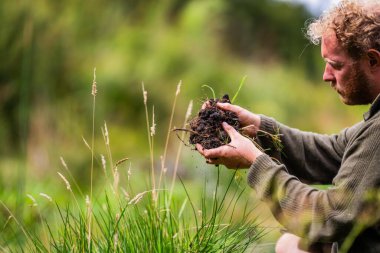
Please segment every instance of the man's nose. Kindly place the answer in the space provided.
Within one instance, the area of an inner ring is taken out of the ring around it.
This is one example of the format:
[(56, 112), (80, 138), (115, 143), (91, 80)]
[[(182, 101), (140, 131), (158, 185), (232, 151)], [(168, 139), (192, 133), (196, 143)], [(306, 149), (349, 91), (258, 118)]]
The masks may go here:
[(331, 82), (335, 80), (335, 78), (333, 74), (330, 66), (328, 65), (326, 65), (325, 68), (323, 75), (323, 80), (326, 82)]

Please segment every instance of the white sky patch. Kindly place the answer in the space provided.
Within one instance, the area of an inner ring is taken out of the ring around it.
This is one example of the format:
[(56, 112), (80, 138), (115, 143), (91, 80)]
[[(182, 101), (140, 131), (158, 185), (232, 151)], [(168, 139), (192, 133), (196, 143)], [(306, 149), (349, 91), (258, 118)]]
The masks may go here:
[(332, 6), (332, 5), (337, 3), (340, 1), (338, 0), (277, 0), (279, 1), (293, 3), (297, 4), (301, 4), (305, 6), (313, 15), (319, 15), (325, 10)]

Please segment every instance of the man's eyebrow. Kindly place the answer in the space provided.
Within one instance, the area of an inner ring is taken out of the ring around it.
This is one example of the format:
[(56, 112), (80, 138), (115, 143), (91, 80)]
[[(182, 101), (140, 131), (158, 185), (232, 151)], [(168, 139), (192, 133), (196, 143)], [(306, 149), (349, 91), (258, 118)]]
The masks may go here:
[(324, 58), (324, 61), (327, 63), (334, 65), (343, 65), (343, 62), (335, 60), (327, 59), (329, 58)]

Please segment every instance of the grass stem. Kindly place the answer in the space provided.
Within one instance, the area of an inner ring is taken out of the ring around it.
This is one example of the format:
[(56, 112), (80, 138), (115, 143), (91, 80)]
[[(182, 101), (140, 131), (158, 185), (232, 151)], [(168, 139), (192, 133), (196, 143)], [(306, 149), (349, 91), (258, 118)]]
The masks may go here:
[[(163, 156), (161, 160), (161, 169), (159, 183), (159, 189), (161, 186), (161, 182), (164, 171), (166, 171), (166, 160), (169, 142), (170, 138), (170, 134), (172, 131), (172, 126), (174, 115), (175, 110), (178, 96), (180, 92), (181, 84), (182, 86), (182, 81), (180, 80), (177, 86), (176, 92), (173, 103), (168, 128), (165, 145), (164, 152)], [(173, 176), (174, 177), (175, 177), (174, 173)]]
[(152, 138), (150, 130), (150, 126), (149, 115), (147, 105), (147, 92), (144, 87), (144, 83), (142, 83), (142, 87), (144, 102), (145, 114), (146, 118), (147, 132), (149, 148), (150, 155), (151, 169), (150, 173), (151, 177), (151, 182), (153, 189), (157, 188), (155, 186), (154, 169), (154, 165), (153, 148)]
[(91, 208), (93, 196), (93, 179), (94, 161), (94, 157), (95, 127), (95, 118), (96, 98), (97, 91), (96, 74), (96, 68), (94, 68), (94, 77), (92, 87), (93, 104), (92, 111), (92, 131), (91, 152), (91, 162), (90, 183), (90, 198), (89, 203), (90, 207), (88, 208), (89, 212), (88, 217), (88, 246), (88, 250), (91, 251), (91, 239), (92, 219), (92, 208)]
[[(175, 184), (175, 181), (177, 173), (179, 161), (183, 145), (180, 141), (177, 151), (177, 152), (174, 169), (172, 177), (171, 185), (170, 190), (169, 201), (169, 205), (170, 205), (172, 198), (173, 193)], [(193, 101), (191, 100), (189, 103), (189, 105), (186, 113), (185, 118), (183, 125), (183, 129), (185, 129), (189, 118), (190, 117), (193, 105)], [(185, 136), (185, 132), (183, 131), (180, 139), (183, 140)]]

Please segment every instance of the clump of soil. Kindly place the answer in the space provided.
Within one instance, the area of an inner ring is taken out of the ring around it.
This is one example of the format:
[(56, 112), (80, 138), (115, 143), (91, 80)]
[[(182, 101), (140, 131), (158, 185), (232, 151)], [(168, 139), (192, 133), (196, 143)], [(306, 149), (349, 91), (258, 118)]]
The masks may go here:
[(228, 135), (222, 127), (222, 123), (225, 122), (232, 126), (237, 130), (240, 128), (240, 123), (237, 116), (235, 112), (220, 110), (216, 105), (217, 102), (230, 103), (229, 97), (226, 93), (221, 99), (212, 99), (208, 100), (210, 106), (200, 110), (197, 117), (196, 117), (190, 121), (190, 125), (191, 131), (189, 139), (190, 144), (201, 144), (205, 149), (209, 149), (216, 148), (229, 143), (230, 139)]

